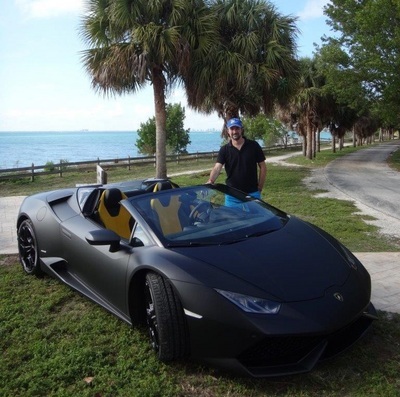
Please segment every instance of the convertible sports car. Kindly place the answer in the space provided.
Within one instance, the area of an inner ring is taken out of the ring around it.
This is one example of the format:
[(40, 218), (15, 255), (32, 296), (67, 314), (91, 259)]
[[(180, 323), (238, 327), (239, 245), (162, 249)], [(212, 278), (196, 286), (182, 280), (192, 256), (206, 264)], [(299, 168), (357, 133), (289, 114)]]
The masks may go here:
[(368, 272), (353, 254), (340, 243), (321, 229), (222, 184), (179, 187), (168, 180), (151, 179), (103, 186), (85, 186), (37, 194), (26, 198), (21, 206), (17, 222), (19, 255), (24, 271), (37, 276), (44, 272), (59, 279), (131, 325), (146, 324), (152, 345), (160, 360), (169, 361), (186, 357), (241, 374), (260, 377), (299, 373), (311, 370), (319, 361), (333, 356), (349, 347), (363, 335), (376, 317), (376, 312), (370, 300), (371, 284)]

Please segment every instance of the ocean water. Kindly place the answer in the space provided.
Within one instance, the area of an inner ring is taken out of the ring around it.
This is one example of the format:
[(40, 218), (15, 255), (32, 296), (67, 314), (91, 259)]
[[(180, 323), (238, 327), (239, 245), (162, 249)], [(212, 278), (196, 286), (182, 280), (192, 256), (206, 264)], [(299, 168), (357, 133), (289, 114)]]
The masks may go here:
[[(48, 162), (58, 163), (62, 159), (72, 162), (122, 158), (142, 156), (135, 145), (138, 136), (137, 132), (119, 131), (77, 131), (73, 132), (0, 132), (0, 169), (24, 167), (35, 165), (44, 165)], [(191, 144), (187, 146), (188, 153), (218, 151), (222, 141), (220, 132), (212, 131), (208, 132), (190, 132)]]

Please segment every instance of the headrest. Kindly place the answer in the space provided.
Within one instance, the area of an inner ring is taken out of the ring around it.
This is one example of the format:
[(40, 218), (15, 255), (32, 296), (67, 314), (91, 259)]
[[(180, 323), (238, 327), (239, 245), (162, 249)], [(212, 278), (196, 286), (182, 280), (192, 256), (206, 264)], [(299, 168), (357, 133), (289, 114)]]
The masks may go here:
[(116, 188), (112, 188), (105, 191), (104, 202), (106, 207), (109, 211), (117, 207), (119, 207), (119, 204), (122, 199), (122, 194), (120, 190)]
[(154, 187), (153, 192), (155, 192), (163, 190), (171, 189), (175, 187), (173, 183), (172, 183), (168, 180), (164, 180), (166, 181), (161, 181), (157, 182), (155, 186)]

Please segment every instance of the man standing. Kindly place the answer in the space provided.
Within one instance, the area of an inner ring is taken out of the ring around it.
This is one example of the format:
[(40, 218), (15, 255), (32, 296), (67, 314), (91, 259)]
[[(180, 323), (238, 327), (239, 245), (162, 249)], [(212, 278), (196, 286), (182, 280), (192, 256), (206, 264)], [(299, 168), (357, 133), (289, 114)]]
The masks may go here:
[(213, 184), (219, 175), (224, 165), (227, 175), (226, 182), (227, 185), (243, 191), (256, 198), (261, 198), (261, 192), (263, 188), (267, 172), (265, 160), (265, 156), (258, 142), (245, 138), (243, 134), (243, 126), (240, 118), (233, 118), (227, 121), (228, 134), (230, 139), (228, 143), (221, 147), (219, 151), (216, 163), (211, 171), (209, 179), (207, 182)]

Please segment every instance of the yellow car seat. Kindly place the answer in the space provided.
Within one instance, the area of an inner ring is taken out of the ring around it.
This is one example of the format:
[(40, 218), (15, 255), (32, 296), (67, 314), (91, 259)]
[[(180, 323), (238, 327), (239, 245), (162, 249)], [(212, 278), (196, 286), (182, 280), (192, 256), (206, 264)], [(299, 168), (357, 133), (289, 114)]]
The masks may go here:
[(124, 207), (120, 205), (120, 201), (127, 198), (118, 188), (110, 188), (103, 192), (100, 198), (98, 209), (99, 217), (105, 228), (112, 230), (125, 239), (129, 239), (131, 234), (132, 226), (131, 224), (133, 219), (129, 213)]
[[(176, 233), (182, 231), (183, 228), (179, 217), (179, 213), (181, 206), (181, 202), (178, 195), (163, 195), (159, 198), (155, 198), (151, 200), (151, 207), (156, 214), (158, 219), (158, 222), (163, 233), (165, 235)], [(172, 189), (178, 186), (177, 185), (168, 180), (158, 182), (154, 187), (153, 191), (156, 192)]]

